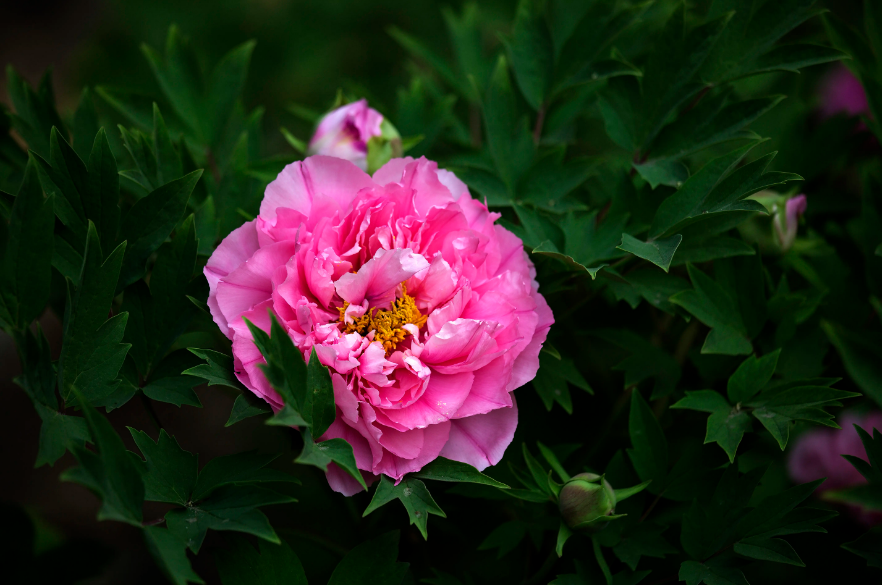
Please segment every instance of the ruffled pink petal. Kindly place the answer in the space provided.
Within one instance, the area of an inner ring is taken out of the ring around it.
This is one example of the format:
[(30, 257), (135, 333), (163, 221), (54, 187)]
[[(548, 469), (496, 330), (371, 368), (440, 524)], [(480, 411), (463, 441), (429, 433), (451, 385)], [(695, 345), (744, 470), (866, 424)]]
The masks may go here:
[(451, 421), (449, 439), (439, 455), (445, 458), (466, 463), (482, 471), (487, 467), (498, 463), (502, 458), (507, 447), (512, 441), (517, 424), (517, 405), (513, 400), (511, 408), (502, 408), (483, 414)]
[(507, 408), (512, 406), (512, 394), (508, 391), (509, 381), (512, 376), (512, 369), (505, 355), (496, 359), (474, 373), (474, 379), (467, 397), (456, 411), (453, 418), (459, 419), (487, 413), (500, 408)]
[(443, 325), (440, 331), (428, 339), (419, 358), (434, 370), (446, 373), (455, 373), (463, 371), (473, 371), (485, 365), (495, 357), (494, 352), (498, 348), (493, 336), (502, 328), (498, 323), (461, 318)]
[(437, 458), (447, 442), (452, 422), (444, 422), (427, 427), (403, 433), (406, 437), (409, 433), (419, 434), (422, 442), (419, 452), (415, 458), (404, 458), (387, 451), (382, 460), (374, 467), (373, 472), (384, 474), (399, 481), (405, 474), (417, 471), (430, 462)]
[(340, 297), (352, 304), (360, 304), (367, 299), (371, 307), (386, 307), (394, 299), (398, 285), (429, 266), (425, 258), (409, 249), (397, 249), (391, 250), (381, 250), (370, 260), (359, 269), (357, 274), (346, 273), (335, 284), (336, 290)]

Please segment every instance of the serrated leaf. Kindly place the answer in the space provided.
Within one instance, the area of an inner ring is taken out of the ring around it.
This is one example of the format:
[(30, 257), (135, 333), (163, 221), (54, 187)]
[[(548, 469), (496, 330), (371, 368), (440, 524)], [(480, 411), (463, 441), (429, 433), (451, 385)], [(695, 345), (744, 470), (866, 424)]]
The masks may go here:
[(307, 580), (300, 560), (288, 544), (283, 540), (277, 545), (261, 540), (257, 541), (259, 552), (243, 537), (234, 536), (228, 539), (232, 546), (229, 550), (215, 551), (215, 558), (223, 585), (307, 585)]
[(842, 548), (859, 556), (866, 560), (868, 566), (873, 567), (882, 568), (882, 536), (882, 528), (876, 527), (864, 534), (856, 540), (843, 544)]
[(316, 466), (326, 472), (330, 463), (334, 463), (360, 483), (363, 488), (367, 491), (367, 486), (357, 466), (352, 446), (342, 438), (336, 438), (316, 443), (312, 439), (308, 429), (303, 429), (304, 448), (300, 455), (295, 459), (295, 463), (299, 463)]
[(170, 581), (176, 585), (184, 585), (191, 583), (205, 583), (193, 570), (186, 553), (186, 545), (181, 541), (167, 528), (159, 526), (149, 526), (144, 528), (144, 535), (149, 550), (156, 560), (163, 572)]
[(513, 30), (509, 48), (514, 74), (522, 93), (529, 104), (537, 111), (541, 108), (550, 85), (554, 62), (553, 48), (551, 36), (542, 14), (532, 0), (520, 0), (516, 10)]
[(393, 531), (381, 535), (369, 541), (361, 543), (350, 551), (338, 564), (331, 576), (328, 585), (373, 585), (379, 583), (400, 584), (408, 568), (408, 564), (396, 562), (398, 551), (399, 531)]
[(755, 395), (768, 383), (775, 371), (781, 350), (779, 349), (759, 358), (754, 354), (744, 361), (728, 380), (727, 392), (730, 402), (734, 403), (745, 402)]
[[(81, 374), (85, 374), (90, 378), (89, 384), (79, 387), (88, 400), (98, 400), (110, 394), (115, 388), (113, 382), (122, 364), (128, 346), (120, 344), (127, 314), (123, 314), (107, 319), (126, 247), (125, 243), (121, 244), (104, 260), (95, 226), (90, 221), (81, 277), (73, 297), (69, 299), (65, 314), (64, 339), (58, 366), (60, 392), (65, 402), (70, 400), (73, 388)], [(115, 372), (112, 365), (117, 365)]]
[(442, 457), (438, 457), (418, 471), (411, 473), (410, 477), (448, 482), (464, 482), (488, 485), (502, 489), (510, 489), (510, 487), (480, 472), (470, 465), (457, 461), (450, 460)]
[(16, 315), (12, 315), (16, 328), (23, 329), (41, 314), (49, 299), (53, 252), (54, 206), (54, 197), (44, 197), (37, 174), (36, 163), (30, 158), (24, 172), (24, 177), (11, 210), (5, 254), (0, 258), (5, 275), (0, 286), (3, 296), (12, 295), (15, 299)]
[(132, 437), (145, 459), (145, 473), (143, 477), (145, 488), (145, 499), (149, 501), (167, 502), (187, 506), (197, 480), (197, 456), (180, 448), (175, 438), (161, 428), (158, 440), (154, 442), (145, 432), (128, 427)]
[(801, 560), (794, 549), (786, 541), (775, 538), (767, 538), (758, 537), (752, 538), (744, 539), (734, 544), (734, 552), (743, 556), (754, 559), (781, 563), (804, 567), (805, 563)]
[(751, 352), (752, 346), (736, 302), (724, 288), (692, 265), (688, 263), (687, 267), (694, 289), (680, 292), (670, 298), (671, 302), (684, 308), (711, 329), (702, 348), (702, 353), (716, 353), (728, 355), (746, 354)]
[(668, 238), (643, 242), (623, 232), (621, 243), (617, 248), (633, 254), (655, 264), (667, 272), (670, 266), (671, 261), (682, 239), (682, 235), (678, 234)]
[(627, 450), (628, 455), (640, 479), (644, 481), (652, 481), (650, 488), (651, 493), (658, 493), (663, 489), (668, 467), (668, 452), (667, 441), (657, 420), (639, 392), (635, 389), (632, 393), (629, 420), (629, 431), (632, 447)]
[(244, 391), (245, 389), (235, 376), (233, 369), (233, 357), (213, 350), (193, 348), (186, 348), (192, 353), (200, 358), (204, 359), (207, 363), (190, 368), (182, 372), (183, 375), (197, 376), (207, 381), (208, 386), (221, 385)]
[(122, 220), (120, 228), (121, 237), (127, 240), (128, 244), (125, 262), (120, 280), (120, 289), (144, 276), (146, 260), (162, 244), (182, 218), (186, 209), (189, 198), (202, 174), (202, 170), (197, 170), (156, 189), (135, 203)]
[(294, 502), (294, 498), (271, 490), (255, 486), (226, 485), (217, 489), (209, 497), (195, 505), (185, 508), (174, 509), (166, 514), (166, 521), (170, 532), (185, 543), (193, 552), (198, 554), (205, 537), (207, 530), (229, 530), (247, 533), (276, 544), (281, 542), (265, 515), (257, 507)]
[(366, 516), (378, 508), (395, 499), (399, 499), (407, 511), (411, 525), (416, 525), (423, 537), (427, 540), (427, 523), (429, 514), (434, 514), (446, 518), (446, 514), (437, 505), (423, 482), (417, 479), (404, 478), (396, 485), (385, 475), (381, 475), (380, 479), (371, 501), (362, 516)]
[(252, 394), (251, 392), (247, 390), (236, 397), (229, 418), (224, 426), (228, 427), (247, 418), (260, 415), (272, 413), (272, 409), (268, 406), (266, 402)]
[(87, 486), (95, 488), (102, 500), (102, 505), (98, 513), (98, 520), (110, 519), (123, 522), (140, 527), (142, 520), (142, 509), (145, 492), (145, 488), (139, 472), (120, 438), (107, 419), (98, 413), (89, 403), (87, 399), (74, 389), (74, 395), (79, 403), (89, 427), (97, 449), (97, 454), (78, 447), (73, 451), (90, 482)]
[(485, 125), (489, 150), (499, 174), (511, 192), (521, 175), (529, 167), (534, 155), (535, 146), (529, 132), (526, 119), (519, 116), (516, 105), (505, 58), (500, 56), (491, 79), (483, 105)]
[(278, 454), (259, 454), (252, 451), (226, 456), (218, 457), (208, 462), (200, 472), (191, 497), (191, 501), (198, 502), (214, 490), (232, 484), (237, 484), (268, 481), (296, 481), (293, 477), (282, 473), (276, 473), (272, 470), (263, 470), (267, 465), (278, 457)]

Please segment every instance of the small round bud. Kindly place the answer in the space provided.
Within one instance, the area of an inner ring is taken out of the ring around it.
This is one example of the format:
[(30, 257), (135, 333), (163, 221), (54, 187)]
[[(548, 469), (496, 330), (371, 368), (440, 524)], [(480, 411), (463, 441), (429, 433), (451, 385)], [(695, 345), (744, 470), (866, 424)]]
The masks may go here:
[(608, 517), (614, 515), (616, 502), (615, 494), (611, 485), (601, 476), (591, 473), (583, 473), (575, 476), (565, 483), (559, 494), (559, 506), (562, 517), (567, 526), (574, 530), (589, 532), (597, 532), (606, 526)]

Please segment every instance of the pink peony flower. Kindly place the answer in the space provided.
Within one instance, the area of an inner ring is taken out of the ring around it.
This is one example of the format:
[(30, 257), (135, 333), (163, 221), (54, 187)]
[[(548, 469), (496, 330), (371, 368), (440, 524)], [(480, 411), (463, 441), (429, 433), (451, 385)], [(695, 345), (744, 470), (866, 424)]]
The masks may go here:
[(367, 100), (363, 99), (333, 110), (322, 118), (309, 144), (308, 155), (326, 155), (340, 158), (350, 161), (363, 170), (367, 170), (367, 161), (368, 141), (373, 137), (382, 135), (381, 126), (384, 117), (375, 110), (368, 107)]
[[(307, 359), (313, 346), (322, 364), (330, 367), (337, 409), (336, 420), (320, 440), (342, 437), (352, 444), (358, 466), (370, 482), (382, 473), (397, 480), (441, 456), (483, 469), (500, 461), (517, 425), (517, 407), (511, 392), (535, 377), (539, 364), (538, 355), (554, 317), (538, 289), (534, 268), (517, 237), (494, 222), (499, 216), (471, 197), (466, 186), (452, 173), (425, 159), (393, 159), (371, 177), (347, 160), (317, 155), (289, 165), (267, 188), (258, 217), (229, 234), (210, 258), (204, 271), (211, 288), (208, 303), (217, 326), (232, 340), (236, 376), (277, 411), (283, 404), (258, 367), (263, 361), (243, 318), (269, 331), (271, 310)], [(334, 490), (350, 495), (362, 488), (333, 464), (327, 473)]]
[(820, 113), (823, 118), (828, 118), (840, 113), (844, 113), (850, 116), (869, 115), (869, 109), (867, 97), (864, 89), (857, 77), (843, 64), (837, 63), (823, 78), (820, 85)]
[[(866, 479), (841, 455), (852, 455), (867, 460), (865, 450), (854, 425), (856, 424), (872, 435), (874, 427), (882, 432), (882, 412), (873, 412), (861, 416), (853, 413), (845, 413), (838, 422), (842, 429), (820, 428), (813, 429), (798, 437), (789, 454), (787, 465), (790, 476), (796, 483), (804, 483), (823, 478), (827, 479), (816, 489), (820, 493), (847, 488), (866, 483)], [(875, 512), (869, 512), (853, 506), (851, 510), (858, 519), (867, 524), (875, 524), (882, 523), (882, 514)]]

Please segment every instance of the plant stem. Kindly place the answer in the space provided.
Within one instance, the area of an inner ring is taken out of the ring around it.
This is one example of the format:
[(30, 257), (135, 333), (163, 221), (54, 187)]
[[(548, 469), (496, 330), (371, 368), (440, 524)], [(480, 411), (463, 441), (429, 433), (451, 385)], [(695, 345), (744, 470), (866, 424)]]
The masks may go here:
[(546, 105), (543, 103), (540, 107), (538, 113), (536, 121), (533, 132), (533, 140), (536, 145), (538, 145), (540, 141), (546, 113)]
[(140, 399), (147, 413), (151, 419), (156, 428), (158, 433), (163, 427), (155, 410), (150, 400), (143, 393), (139, 391)]
[(601, 570), (605, 578), (607, 585), (612, 585), (612, 575), (603, 555), (600, 545), (596, 538), (592, 538), (593, 550)]

